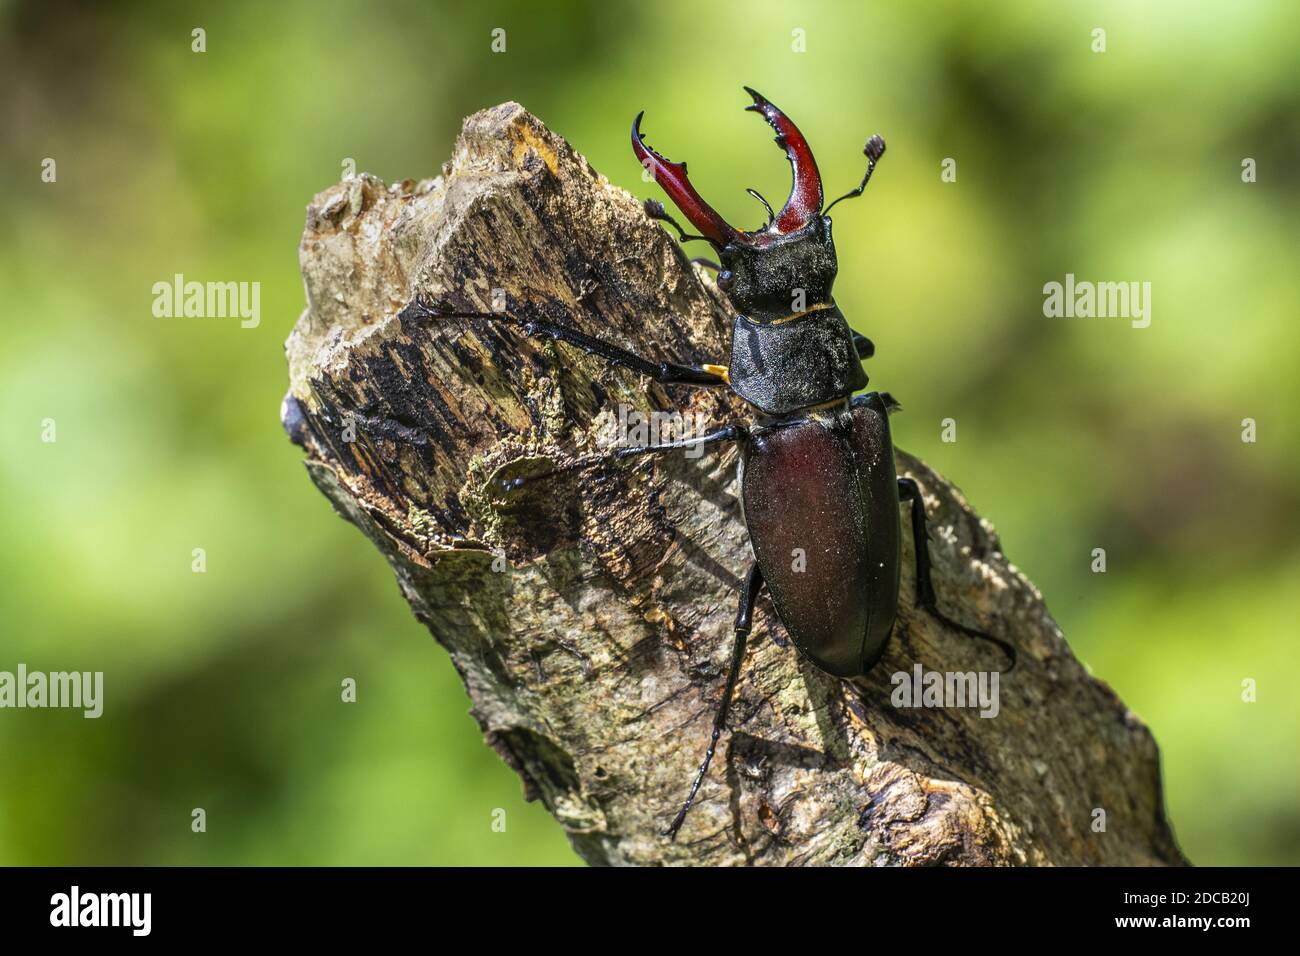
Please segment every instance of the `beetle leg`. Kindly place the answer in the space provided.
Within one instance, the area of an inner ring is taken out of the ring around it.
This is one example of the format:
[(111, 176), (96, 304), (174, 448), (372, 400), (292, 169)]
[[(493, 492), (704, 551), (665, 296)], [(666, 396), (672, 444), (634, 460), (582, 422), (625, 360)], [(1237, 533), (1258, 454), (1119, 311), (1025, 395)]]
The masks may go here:
[(742, 425), (733, 423), (697, 438), (685, 438), (659, 444), (621, 447), (614, 451), (614, 457), (622, 458), (640, 454), (683, 448), (692, 449), (716, 442), (725, 441), (736, 441), (748, 438), (748, 430)]
[(995, 644), (1006, 654), (1010, 661), (1009, 671), (1015, 667), (1017, 657), (1014, 648), (1003, 640), (955, 621), (943, 614), (937, 607), (937, 601), (931, 578), (931, 569), (928, 542), (927, 520), (920, 488), (912, 478), (898, 478), (899, 500), (911, 503), (911, 520), (916, 560), (916, 577), (917, 603), (942, 623), (969, 636)]
[(684, 384), (706, 387), (727, 384), (724, 376), (700, 367), (664, 362), (654, 362), (613, 344), (586, 334), (566, 325), (543, 319), (523, 318), (504, 312), (475, 312), (435, 307), (424, 302), (417, 295), (398, 317), (417, 320), (434, 318), (451, 319), (481, 318), (504, 322), (520, 328), (525, 335), (536, 337), (546, 336), (600, 356), (611, 364), (631, 369), (662, 384)]
[(671, 824), (662, 834), (674, 840), (694, 801), (714, 755), (717, 743), (724, 728), (743, 660), (748, 637), (752, 627), (752, 616), (757, 599), (764, 583), (759, 567), (756, 562), (750, 569), (744, 583), (735, 624), (735, 637), (729, 673), (723, 691), (721, 701), (714, 720), (711, 739), (704, 758), (685, 802)]
[(902, 405), (891, 393), (874, 391), (854, 396), (849, 404), (851, 408), (866, 406), (878, 405), (881, 412), (892, 415), (895, 411), (902, 411)]
[(685, 438), (657, 444), (626, 446), (618, 448), (609, 453), (585, 456), (565, 466), (547, 472), (508, 479), (497, 479), (502, 490), (511, 491), (532, 483), (570, 472), (598, 466), (612, 458), (620, 459), (636, 455), (680, 449), (692, 449), (719, 442), (747, 440), (749, 436), (747, 428), (736, 422), (696, 438)]
[(871, 358), (875, 352), (875, 347), (871, 340), (860, 333), (853, 331), (852, 335), (858, 359), (863, 360)]

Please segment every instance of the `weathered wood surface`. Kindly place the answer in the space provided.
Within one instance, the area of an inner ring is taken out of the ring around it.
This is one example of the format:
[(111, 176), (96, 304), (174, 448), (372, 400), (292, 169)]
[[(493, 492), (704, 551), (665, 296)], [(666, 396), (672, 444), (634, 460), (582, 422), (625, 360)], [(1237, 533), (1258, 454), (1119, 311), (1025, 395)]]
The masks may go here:
[[(680, 804), (703, 751), (728, 660), (737, 586), (751, 559), (737, 497), (735, 450), (653, 456), (502, 492), (490, 479), (546, 469), (603, 446), (620, 405), (643, 411), (685, 409), (719, 423), (747, 415), (739, 400), (716, 391), (660, 387), (560, 344), (527, 338), (496, 321), (413, 322), (398, 315), (415, 292), (474, 311), (506, 303), (524, 313), (560, 318), (657, 359), (725, 363), (729, 324), (723, 298), (629, 194), (605, 181), (563, 140), (514, 103), (470, 116), (442, 177), (390, 186), (366, 175), (322, 191), (309, 207), (300, 254), (308, 304), (286, 344), (292, 384), (282, 414), (319, 489), (387, 556), (410, 607), (451, 654), (488, 740), (553, 814), (583, 859), (604, 864), (1175, 864), (1183, 862), (1164, 817), (1157, 748), (1146, 726), (1076, 661), (1034, 587), (1004, 558), (992, 527), (973, 513), (958, 491), (921, 462), (899, 451), (898, 470), (921, 482), (932, 518), (936, 589), (950, 615), (1012, 639), (1021, 664), (1001, 679), (997, 717), (957, 708), (902, 709), (891, 705), (894, 672), (997, 670), (1005, 665), (996, 648), (961, 637), (914, 610), (911, 540), (905, 532), (903, 612), (886, 659), (861, 683), (835, 681), (800, 660), (763, 597), (730, 723), (700, 800), (676, 844), (658, 835)], [(1094, 832), (1095, 810), (1105, 810), (1105, 832)]]

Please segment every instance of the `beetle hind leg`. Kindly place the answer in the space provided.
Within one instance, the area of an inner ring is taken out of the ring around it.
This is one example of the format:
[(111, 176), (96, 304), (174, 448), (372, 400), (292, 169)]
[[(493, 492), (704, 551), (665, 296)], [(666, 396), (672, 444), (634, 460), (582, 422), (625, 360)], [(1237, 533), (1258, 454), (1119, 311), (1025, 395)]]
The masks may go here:
[(916, 560), (916, 577), (917, 603), (943, 624), (968, 636), (991, 643), (999, 647), (1010, 661), (1008, 671), (1014, 669), (1017, 661), (1016, 651), (1008, 642), (953, 620), (938, 609), (936, 596), (931, 579), (931, 570), (928, 542), (927, 520), (920, 488), (914, 480), (909, 478), (898, 478), (899, 497), (901, 501), (910, 502), (911, 520)]
[(735, 636), (730, 667), (720, 703), (714, 719), (711, 739), (685, 803), (663, 835), (674, 840), (694, 802), (714, 755), (718, 741), (725, 726), (731, 702), (739, 677), (749, 634), (752, 628), (752, 618), (755, 604), (765, 582), (756, 562), (750, 569), (742, 589), (735, 625)]

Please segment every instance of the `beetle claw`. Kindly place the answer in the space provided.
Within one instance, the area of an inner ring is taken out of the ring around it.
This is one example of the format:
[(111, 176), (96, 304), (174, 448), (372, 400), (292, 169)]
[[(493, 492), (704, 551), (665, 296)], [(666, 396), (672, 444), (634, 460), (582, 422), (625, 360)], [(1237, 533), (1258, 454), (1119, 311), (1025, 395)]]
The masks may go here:
[(786, 153), (792, 168), (793, 180), (789, 199), (769, 228), (780, 235), (798, 231), (820, 212), (824, 198), (820, 174), (810, 147), (800, 130), (783, 112), (754, 89), (746, 86), (745, 91), (750, 94), (754, 102), (747, 110), (759, 113), (777, 133), (775, 141)]
[(738, 236), (738, 232), (731, 226), (702, 198), (689, 181), (686, 162), (674, 163), (645, 143), (639, 127), (644, 114), (643, 110), (634, 120), (631, 132), (632, 148), (638, 160), (652, 175), (690, 222), (699, 230), (703, 237), (719, 248)]
[[(799, 129), (781, 110), (752, 88), (744, 87), (754, 101), (746, 109), (760, 114), (776, 132), (775, 142), (786, 154), (792, 168), (793, 181), (789, 197), (779, 213), (772, 216), (769, 206), (769, 222), (760, 230), (750, 233), (735, 229), (702, 198), (690, 182), (685, 162), (672, 162), (646, 143), (639, 127), (645, 111), (638, 113), (632, 125), (631, 138), (634, 153), (641, 164), (655, 179), (690, 222), (709, 241), (719, 249), (734, 241), (752, 245), (773, 237), (786, 235), (798, 231), (820, 214), (824, 197), (820, 175), (810, 147)], [(873, 136), (867, 147), (879, 141), (880, 153), (884, 147), (883, 140)], [(651, 206), (647, 204), (647, 212), (658, 219)]]

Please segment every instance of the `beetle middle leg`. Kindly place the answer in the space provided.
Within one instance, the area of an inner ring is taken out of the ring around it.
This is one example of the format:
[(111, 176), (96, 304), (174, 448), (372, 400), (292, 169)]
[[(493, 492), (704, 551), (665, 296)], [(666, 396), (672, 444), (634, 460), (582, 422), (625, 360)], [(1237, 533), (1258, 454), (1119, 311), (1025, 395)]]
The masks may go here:
[(1015, 667), (1017, 657), (1014, 648), (1008, 643), (998, 638), (955, 621), (945, 615), (938, 609), (936, 596), (931, 579), (931, 567), (928, 549), (928, 536), (927, 519), (920, 487), (912, 478), (898, 478), (899, 496), (901, 501), (910, 503), (912, 530), (915, 548), (917, 603), (942, 623), (969, 636), (995, 644), (1006, 654), (1010, 661), (1009, 671)]
[(674, 840), (692, 806), (715, 753), (717, 743), (725, 726), (731, 702), (739, 677), (749, 634), (752, 628), (752, 618), (757, 599), (764, 585), (764, 579), (756, 562), (750, 569), (742, 589), (734, 630), (735, 635), (731, 663), (719, 706), (714, 719), (711, 739), (686, 801), (664, 834)]
[(584, 456), (565, 466), (539, 474), (499, 480), (500, 486), (507, 491), (520, 488), (528, 484), (570, 472), (598, 466), (611, 459), (620, 459), (638, 455), (682, 449), (693, 449), (721, 442), (741, 441), (749, 438), (748, 428), (738, 423), (732, 423), (696, 438), (684, 438), (656, 444), (634, 445), (619, 447), (610, 452)]

